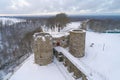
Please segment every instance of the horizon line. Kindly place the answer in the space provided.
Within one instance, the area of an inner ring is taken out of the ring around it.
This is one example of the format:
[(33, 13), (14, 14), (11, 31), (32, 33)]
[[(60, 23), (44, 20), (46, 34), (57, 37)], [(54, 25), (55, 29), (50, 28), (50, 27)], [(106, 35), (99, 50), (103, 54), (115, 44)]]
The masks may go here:
[(120, 14), (107, 13), (103, 14), (105, 13), (68, 13), (64, 12), (60, 12), (58, 13), (41, 13), (37, 14), (39, 13), (33, 14), (0, 14), (1, 18), (3, 16), (55, 16), (56, 14), (63, 13), (67, 14), (69, 16), (75, 15), (88, 16), (86, 15), (90, 16), (88, 15), (95, 16), (104, 16), (102, 15), (109, 16), (120, 16)]

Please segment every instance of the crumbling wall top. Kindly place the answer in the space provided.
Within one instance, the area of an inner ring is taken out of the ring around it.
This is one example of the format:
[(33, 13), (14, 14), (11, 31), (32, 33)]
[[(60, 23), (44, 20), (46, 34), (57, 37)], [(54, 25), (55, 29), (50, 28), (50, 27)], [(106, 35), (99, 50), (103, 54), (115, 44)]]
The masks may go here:
[(38, 40), (36, 39), (41, 38), (45, 41), (45, 38), (50, 37), (48, 38), (52, 39), (52, 36), (48, 33), (42, 32), (38, 32), (40, 33), (35, 33), (33, 36), (34, 40)]
[(81, 29), (77, 29), (79, 30), (73, 30), (69, 32), (71, 33), (85, 33), (85, 30)]

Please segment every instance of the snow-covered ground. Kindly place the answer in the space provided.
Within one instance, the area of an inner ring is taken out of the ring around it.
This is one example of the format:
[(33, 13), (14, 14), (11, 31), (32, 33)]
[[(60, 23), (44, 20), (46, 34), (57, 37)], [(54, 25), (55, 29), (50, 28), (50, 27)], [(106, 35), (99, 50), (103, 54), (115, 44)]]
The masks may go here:
[(62, 32), (68, 32), (72, 30), (81, 28), (81, 22), (77, 21), (79, 22), (72, 22), (70, 23), (65, 27), (60, 31)]
[(9, 79), (12, 80), (65, 80), (65, 78), (61, 73), (57, 67), (56, 64), (52, 63), (46, 66), (40, 66), (34, 63), (34, 55), (31, 55), (25, 62), (21, 68)]
[(81, 26), (80, 27), (81, 23), (82, 22), (72, 22), (68, 24), (66, 24), (68, 25), (61, 30), (60, 31), (59, 33), (57, 28), (54, 30), (49, 29), (48, 31), (44, 30), (46, 29), (42, 30), (45, 32), (49, 32), (48, 33), (52, 35), (52, 37), (60, 37), (69, 35), (69, 33), (68, 32), (75, 29), (79, 29)]
[[(120, 39), (120, 34), (105, 33), (101, 33), (87, 32), (86, 37), (86, 53), (85, 57), (84, 57), (81, 59), (79, 60), (83, 62), (83, 64), (87, 65), (87, 67), (97, 74), (101, 75), (101, 77), (105, 77), (106, 79), (107, 80), (120, 80), (119, 73), (120, 75), (120, 68), (119, 70), (120, 64), (120, 41), (119, 43)], [(94, 43), (93, 47), (91, 47), (89, 46), (93, 43)]]

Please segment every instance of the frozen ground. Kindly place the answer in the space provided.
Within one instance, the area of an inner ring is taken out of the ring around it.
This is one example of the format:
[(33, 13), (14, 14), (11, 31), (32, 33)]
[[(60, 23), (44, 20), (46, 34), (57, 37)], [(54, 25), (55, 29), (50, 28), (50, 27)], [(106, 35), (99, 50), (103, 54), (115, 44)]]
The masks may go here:
[[(120, 34), (103, 33), (99, 34), (101, 33), (87, 32), (86, 37), (86, 53), (85, 57), (84, 57), (81, 59), (79, 60), (82, 61), (86, 66), (86, 67), (90, 68), (89, 69), (102, 77), (106, 78), (106, 80), (120, 80), (120, 75), (119, 77), (120, 71), (120, 44)], [(90, 46), (93, 42), (94, 44), (91, 48)]]
[(31, 55), (25, 62), (21, 68), (9, 79), (12, 80), (65, 80), (65, 78), (61, 73), (57, 67), (54, 63), (52, 63), (46, 66), (40, 66), (34, 63), (34, 55)]
[(43, 31), (48, 33), (52, 35), (52, 37), (60, 37), (69, 35), (69, 33), (68, 32), (75, 29), (79, 29), (81, 26), (80, 27), (81, 23), (82, 22), (72, 22), (68, 24), (66, 24), (68, 25), (61, 30), (59, 31), (61, 32), (58, 32), (58, 28), (52, 29), (54, 30), (48, 29), (45, 28), (47, 27), (42, 27)]
[(74, 22), (70, 23), (65, 27), (60, 31), (62, 32), (68, 32), (72, 30), (81, 28), (81, 22), (77, 21), (79, 22)]

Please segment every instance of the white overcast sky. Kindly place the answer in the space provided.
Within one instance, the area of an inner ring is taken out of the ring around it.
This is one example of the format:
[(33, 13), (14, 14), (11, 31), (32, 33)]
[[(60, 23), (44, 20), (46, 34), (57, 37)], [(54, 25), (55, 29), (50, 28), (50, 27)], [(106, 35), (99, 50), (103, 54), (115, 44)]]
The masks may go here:
[(120, 14), (120, 0), (0, 0), (0, 15), (8, 15), (13, 14), (11, 15), (18, 14), (29, 14), (33, 15), (48, 14), (53, 14), (61, 12), (65, 12), (69, 14)]

